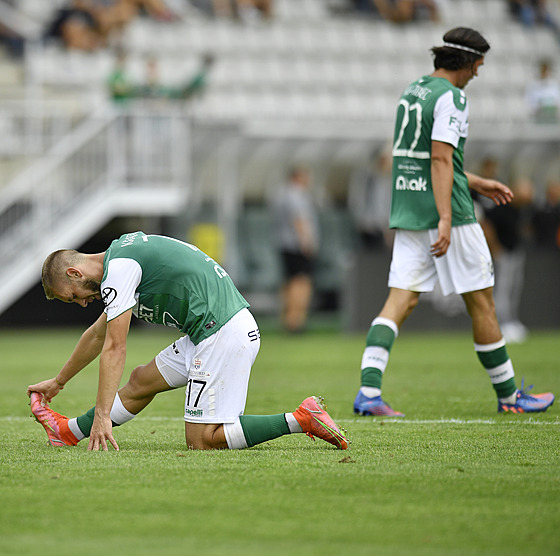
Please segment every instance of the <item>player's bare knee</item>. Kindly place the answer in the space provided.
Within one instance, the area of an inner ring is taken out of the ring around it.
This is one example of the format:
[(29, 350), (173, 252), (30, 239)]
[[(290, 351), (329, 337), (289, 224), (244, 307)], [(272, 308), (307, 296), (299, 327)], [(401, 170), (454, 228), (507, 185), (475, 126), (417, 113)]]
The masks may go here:
[(491, 288), (486, 290), (481, 290), (473, 292), (469, 292), (463, 295), (468, 314), (471, 318), (476, 317), (479, 315), (484, 315), (493, 314), (495, 311), (494, 301)]
[(189, 437), (187, 434), (186, 438), (186, 442), (188, 449), (193, 450), (209, 450), (218, 449), (218, 446), (214, 445), (211, 440), (211, 438), (209, 442), (207, 438), (193, 437)]
[(210, 450), (217, 449), (216, 447), (199, 440), (194, 440), (190, 441), (187, 437), (187, 441), (186, 441), (188, 449), (193, 450)]

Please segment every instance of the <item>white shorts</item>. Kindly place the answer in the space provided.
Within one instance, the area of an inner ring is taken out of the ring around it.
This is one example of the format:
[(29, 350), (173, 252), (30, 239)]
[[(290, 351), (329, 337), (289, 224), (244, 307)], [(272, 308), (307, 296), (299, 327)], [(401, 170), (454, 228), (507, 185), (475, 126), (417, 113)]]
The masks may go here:
[(425, 292), (432, 291), (438, 279), (444, 296), (453, 293), (461, 294), (494, 286), (494, 271), (491, 255), (482, 229), (478, 223), (452, 227), (450, 245), (446, 254), (441, 257), (434, 257), (430, 251), (430, 247), (438, 238), (438, 229), (432, 229), (423, 231), (397, 230), (395, 236), (392, 259), (387, 286), (416, 292)]
[(186, 385), (185, 421), (196, 423), (233, 423), (243, 413), (245, 408), (250, 371), (260, 348), (260, 335), (257, 323), (248, 309), (242, 309), (214, 334), (195, 346), (188, 336), (184, 336), (159, 353), (155, 359), (158, 370), (169, 385), (174, 388)]

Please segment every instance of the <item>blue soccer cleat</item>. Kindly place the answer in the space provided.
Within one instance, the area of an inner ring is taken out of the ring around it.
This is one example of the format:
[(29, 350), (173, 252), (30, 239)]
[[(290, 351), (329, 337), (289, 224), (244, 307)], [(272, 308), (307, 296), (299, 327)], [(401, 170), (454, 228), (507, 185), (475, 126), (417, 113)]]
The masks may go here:
[(354, 413), (366, 416), (379, 416), (400, 417), (404, 417), (403, 413), (395, 411), (386, 403), (382, 400), (381, 396), (370, 398), (366, 396), (359, 390), (354, 402)]
[(521, 390), (518, 390), (516, 403), (509, 404), (498, 401), (498, 412), (509, 412), (517, 414), (521, 413), (544, 412), (553, 404), (555, 397), (553, 393), (546, 393), (530, 395), (526, 393), (533, 388), (533, 384), (524, 391), (524, 382), (522, 379)]

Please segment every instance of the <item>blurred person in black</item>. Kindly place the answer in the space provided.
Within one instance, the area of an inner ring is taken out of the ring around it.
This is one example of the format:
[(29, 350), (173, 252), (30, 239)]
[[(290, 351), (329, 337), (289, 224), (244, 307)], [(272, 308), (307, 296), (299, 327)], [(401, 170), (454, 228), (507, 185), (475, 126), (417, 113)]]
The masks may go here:
[(486, 210), (483, 228), (494, 260), (496, 281), (495, 288), (495, 301), (496, 311), (504, 337), (508, 343), (520, 343), (526, 340), (529, 331), (520, 320), (519, 313), (520, 302), (523, 289), (527, 246), (531, 233), (531, 225), (534, 207), (534, 185), (529, 178), (519, 178), (513, 182), (512, 189), (514, 193), (513, 201), (509, 205), (494, 206)]
[(348, 197), (348, 207), (354, 221), (359, 238), (360, 248), (364, 250), (391, 248), (394, 233), (389, 227), (389, 216), (391, 201), (392, 177), (392, 158), (391, 149), (392, 145), (388, 144), (379, 151), (374, 151), (371, 155), (368, 165), (364, 168), (359, 168), (354, 171), (350, 179)]
[(560, 249), (560, 179), (552, 179), (548, 184), (546, 190), (546, 194), (544, 203), (537, 205), (533, 217), (533, 227), (536, 247), (551, 250), (558, 252)]

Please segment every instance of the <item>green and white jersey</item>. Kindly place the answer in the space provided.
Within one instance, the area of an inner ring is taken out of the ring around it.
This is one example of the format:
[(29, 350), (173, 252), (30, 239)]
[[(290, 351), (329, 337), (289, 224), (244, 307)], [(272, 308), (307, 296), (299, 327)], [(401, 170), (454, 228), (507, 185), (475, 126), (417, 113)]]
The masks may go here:
[(468, 133), (468, 104), (464, 92), (441, 77), (424, 76), (410, 85), (404, 92), (398, 105), (393, 148), (393, 180), (390, 227), (413, 230), (437, 229), (439, 218), (432, 189), (431, 174), (431, 145), (434, 140), (451, 144), (454, 148), (453, 158), (454, 176), (452, 195), (452, 226), (458, 226), (476, 222), (473, 203), (469, 192), (468, 181), (463, 169), (464, 146)]
[(199, 343), (217, 331), (238, 312), (249, 305), (239, 292), (224, 269), (195, 246), (167, 237), (134, 232), (123, 236), (112, 242), (104, 257), (104, 272), (101, 284), (101, 291), (108, 322), (131, 308), (135, 316), (149, 322), (177, 328), (186, 333), (194, 344)]

